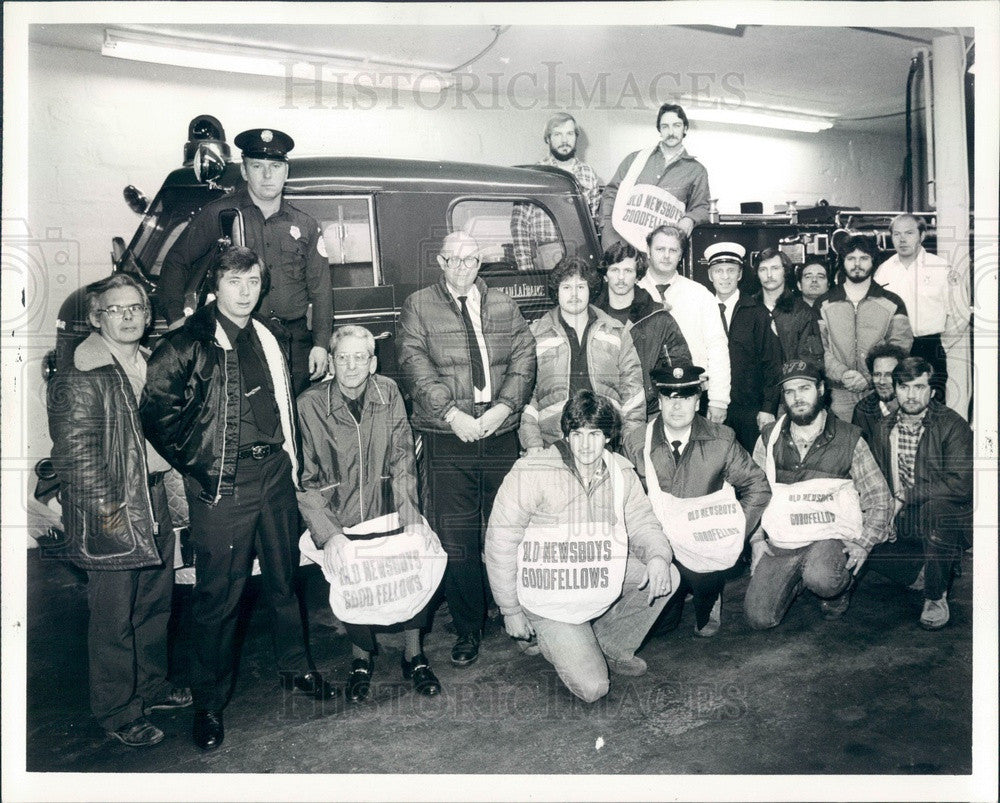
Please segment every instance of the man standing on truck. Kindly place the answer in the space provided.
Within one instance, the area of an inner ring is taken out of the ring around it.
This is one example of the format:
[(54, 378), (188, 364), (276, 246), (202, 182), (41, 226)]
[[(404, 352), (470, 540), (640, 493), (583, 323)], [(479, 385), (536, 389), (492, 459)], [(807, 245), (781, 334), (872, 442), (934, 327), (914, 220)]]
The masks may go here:
[(640, 249), (645, 249), (647, 233), (663, 224), (676, 225), (688, 238), (694, 226), (708, 222), (710, 194), (707, 171), (699, 161), (688, 154), (683, 144), (689, 127), (688, 117), (680, 104), (664, 103), (658, 110), (656, 125), (661, 139), (654, 148), (636, 151), (625, 158), (603, 192), (600, 208), (599, 223), (603, 246), (606, 250), (612, 243), (623, 239)]
[[(292, 337), (290, 368), (294, 395), (301, 393), (311, 381), (323, 377), (327, 364), (327, 345), (332, 334), (333, 308), (331, 277), (324, 244), (317, 221), (287, 202), (282, 195), (289, 169), (287, 154), (295, 145), (291, 137), (276, 129), (252, 129), (241, 133), (233, 140), (242, 153), (241, 173), (247, 185), (205, 205), (170, 249), (163, 263), (158, 290), (165, 307), (168, 323), (173, 324), (194, 312), (194, 305), (188, 301), (188, 294), (196, 290), (205, 265), (213, 259), (220, 236), (219, 213), (234, 208), (242, 215), (246, 245), (260, 257), (271, 276), (271, 286), (263, 297), (258, 311), (266, 318), (277, 319)], [(308, 307), (312, 308), (311, 332), (307, 320)]]
[(444, 580), (445, 594), (458, 637), (451, 654), (452, 664), (464, 666), (476, 661), (486, 612), (485, 583), (482, 559), (483, 523), (488, 520), (496, 493), (518, 456), (517, 430), (521, 414), (534, 389), (536, 365), (535, 340), (516, 303), (508, 295), (479, 279), (480, 247), (466, 232), (457, 231), (446, 236), (437, 260), (443, 273), (440, 282), (411, 294), (403, 304), (400, 320), (399, 364), (406, 389), (413, 398), (412, 427), (423, 434), (425, 493), (433, 526), (449, 558)]

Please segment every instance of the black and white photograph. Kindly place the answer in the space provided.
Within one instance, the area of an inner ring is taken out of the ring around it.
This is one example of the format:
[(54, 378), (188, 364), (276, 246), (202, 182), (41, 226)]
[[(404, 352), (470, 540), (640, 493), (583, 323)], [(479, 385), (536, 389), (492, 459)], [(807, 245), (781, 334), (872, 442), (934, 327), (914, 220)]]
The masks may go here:
[(5, 800), (998, 800), (998, 224), (1000, 214), (1000, 3), (812, 0), (492, 3), (229, 2), (3, 3), (2, 386), (2, 795)]

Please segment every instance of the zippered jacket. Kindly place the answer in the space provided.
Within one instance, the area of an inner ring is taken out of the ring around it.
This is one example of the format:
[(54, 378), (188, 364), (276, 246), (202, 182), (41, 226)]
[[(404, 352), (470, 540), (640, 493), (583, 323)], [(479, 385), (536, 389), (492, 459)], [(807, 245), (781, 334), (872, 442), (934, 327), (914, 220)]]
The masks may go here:
[(297, 401), (303, 460), (301, 487), (297, 494), (300, 510), (318, 549), (343, 529), (398, 510), (403, 527), (422, 522), (418, 504), (413, 438), (400, 391), (392, 379), (372, 374), (367, 383), (360, 424), (353, 416), (342, 393), (334, 380), (315, 385), (305, 391)]
[[(141, 413), (147, 438), (172, 466), (201, 485), (200, 499), (213, 504), (222, 496), (233, 495), (240, 433), (240, 378), (236, 352), (216, 318), (215, 302), (198, 309), (179, 329), (165, 332), (149, 360)], [(291, 459), (293, 482), (298, 473), (294, 408), (291, 396), (287, 365), (289, 342), (287, 331), (277, 323), (254, 315), (248, 325), (253, 325), (263, 347), (265, 360), (275, 391), (285, 450)]]
[(135, 394), (125, 373), (98, 333), (92, 333), (74, 350), (73, 366), (53, 377), (48, 389), (48, 421), (53, 443), (51, 459), (61, 481), (60, 496), (63, 525), (68, 538), (68, 555), (76, 565), (88, 570), (128, 570), (161, 564), (155, 541), (157, 527), (149, 493), (145, 445)]
[[(595, 393), (607, 397), (620, 413), (623, 421), (622, 438), (625, 443), (645, 424), (645, 393), (640, 361), (632, 340), (622, 323), (594, 307), (589, 308), (596, 317), (588, 328), (584, 345), (590, 382)], [(563, 437), (560, 424), (563, 409), (569, 398), (571, 358), (569, 341), (564, 327), (560, 320), (560, 309), (555, 307), (531, 324), (531, 333), (534, 337), (537, 366), (537, 377), (531, 402), (525, 407), (519, 431), (520, 444), (525, 449), (550, 445)]]

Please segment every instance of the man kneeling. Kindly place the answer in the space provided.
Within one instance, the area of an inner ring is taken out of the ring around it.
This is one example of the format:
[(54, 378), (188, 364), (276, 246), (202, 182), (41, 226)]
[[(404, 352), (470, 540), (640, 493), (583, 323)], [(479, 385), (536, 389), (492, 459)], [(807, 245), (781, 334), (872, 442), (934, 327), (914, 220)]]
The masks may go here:
[(782, 395), (789, 414), (764, 427), (752, 457), (764, 468), (771, 486), (772, 499), (761, 520), (762, 529), (752, 537), (752, 576), (745, 597), (745, 613), (753, 629), (775, 628), (803, 587), (820, 597), (824, 619), (837, 619), (845, 613), (849, 604), (851, 583), (873, 546), (886, 540), (891, 516), (891, 499), (888, 486), (858, 428), (831, 414), (824, 402), (825, 384), (818, 369), (804, 361), (791, 361), (782, 366)]
[(539, 453), (518, 459), (498, 491), (486, 535), (485, 558), (493, 595), (505, 619), (506, 630), (514, 639), (528, 640), (536, 636), (543, 656), (551, 662), (570, 692), (590, 703), (606, 695), (609, 687), (609, 672), (638, 677), (646, 672), (646, 663), (634, 654), (679, 582), (670, 545), (630, 463), (609, 451), (620, 437), (621, 420), (610, 401), (587, 390), (580, 390), (566, 404), (560, 421), (564, 437)]

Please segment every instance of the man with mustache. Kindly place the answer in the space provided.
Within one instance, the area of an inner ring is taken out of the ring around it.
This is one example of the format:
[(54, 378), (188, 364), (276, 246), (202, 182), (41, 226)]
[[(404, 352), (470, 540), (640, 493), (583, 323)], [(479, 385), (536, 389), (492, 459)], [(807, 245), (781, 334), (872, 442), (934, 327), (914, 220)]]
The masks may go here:
[[(572, 174), (580, 186), (586, 200), (591, 217), (596, 219), (600, 201), (602, 186), (596, 173), (591, 166), (576, 157), (579, 129), (573, 116), (562, 111), (551, 116), (546, 124), (543, 139), (550, 151), (538, 164), (558, 168)], [(543, 209), (533, 204), (514, 203), (511, 221), (511, 231), (515, 260), (520, 271), (529, 271), (535, 268), (534, 250), (545, 264), (551, 265), (564, 255), (560, 237), (553, 221)], [(546, 249), (559, 255), (547, 258), (542, 254)]]
[[(694, 226), (707, 222), (710, 193), (707, 172), (703, 165), (687, 153), (683, 143), (689, 127), (688, 116), (679, 104), (665, 103), (658, 109), (656, 125), (660, 140), (654, 148), (635, 151), (624, 159), (602, 194), (599, 219), (603, 248), (623, 238), (638, 248), (645, 248), (645, 235), (658, 226), (668, 224), (676, 226), (689, 236)], [(655, 198), (652, 204), (638, 200), (643, 195)], [(654, 220), (649, 211), (651, 206), (658, 210)]]
[(820, 597), (824, 619), (839, 619), (849, 607), (851, 581), (864, 563), (871, 549), (888, 538), (892, 511), (891, 496), (885, 480), (858, 428), (831, 414), (824, 401), (825, 383), (818, 368), (804, 359), (784, 364), (781, 384), (788, 415), (764, 427), (754, 451), (754, 460), (766, 470), (773, 497), (761, 520), (761, 529), (751, 537), (752, 557), (750, 582), (745, 597), (745, 612), (752, 629), (768, 629), (778, 625), (797, 596), (805, 589)]
[(896, 346), (889, 344), (879, 344), (870, 350), (866, 358), (866, 366), (871, 376), (874, 389), (872, 393), (862, 399), (855, 405), (851, 422), (860, 428), (865, 441), (872, 447), (881, 421), (898, 409), (892, 375), (895, 368), (907, 355)]

